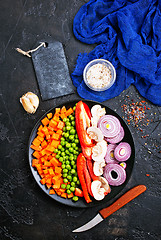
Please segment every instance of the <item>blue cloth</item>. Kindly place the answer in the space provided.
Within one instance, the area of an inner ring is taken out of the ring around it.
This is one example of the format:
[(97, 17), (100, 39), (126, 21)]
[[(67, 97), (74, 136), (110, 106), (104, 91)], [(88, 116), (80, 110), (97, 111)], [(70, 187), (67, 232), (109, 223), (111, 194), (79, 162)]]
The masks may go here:
[[(77, 88), (78, 94), (83, 98), (94, 100), (101, 102), (119, 95), (124, 90), (128, 88), (131, 84), (135, 85), (141, 95), (157, 105), (161, 106), (161, 0), (91, 0), (80, 8), (73, 22), (73, 30), (76, 38), (85, 43), (90, 44), (96, 44), (96, 47), (89, 53), (80, 54), (79, 53), (74, 71), (71, 76), (74, 84)], [(115, 84), (109, 89), (103, 92), (95, 92), (89, 89), (84, 83), (82, 74), (85, 66), (88, 62), (97, 58), (103, 58), (108, 60), (115, 66), (117, 75)]]

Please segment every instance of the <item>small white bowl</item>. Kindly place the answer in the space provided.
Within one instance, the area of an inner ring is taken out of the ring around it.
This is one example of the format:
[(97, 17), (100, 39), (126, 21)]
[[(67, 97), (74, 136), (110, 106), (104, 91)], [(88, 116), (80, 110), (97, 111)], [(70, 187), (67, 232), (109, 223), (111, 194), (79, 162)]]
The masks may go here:
[[(104, 91), (110, 88), (114, 83), (116, 79), (116, 71), (113, 65), (108, 61), (104, 59), (96, 59), (88, 63), (84, 69), (83, 74), (83, 78), (86, 85), (91, 89), (95, 91)], [(96, 88), (90, 85), (88, 81), (87, 80), (87, 73), (90, 68), (94, 65), (96, 65), (97, 64), (102, 64), (110, 69), (111, 73), (111, 79), (110, 83), (105, 86), (100, 88)]]

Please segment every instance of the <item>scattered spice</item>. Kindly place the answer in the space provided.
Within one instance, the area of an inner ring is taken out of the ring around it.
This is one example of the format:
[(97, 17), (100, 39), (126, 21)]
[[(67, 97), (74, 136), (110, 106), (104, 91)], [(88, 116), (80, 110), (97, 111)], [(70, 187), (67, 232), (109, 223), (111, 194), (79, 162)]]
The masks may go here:
[(150, 174), (146, 174), (146, 176), (150, 176)]

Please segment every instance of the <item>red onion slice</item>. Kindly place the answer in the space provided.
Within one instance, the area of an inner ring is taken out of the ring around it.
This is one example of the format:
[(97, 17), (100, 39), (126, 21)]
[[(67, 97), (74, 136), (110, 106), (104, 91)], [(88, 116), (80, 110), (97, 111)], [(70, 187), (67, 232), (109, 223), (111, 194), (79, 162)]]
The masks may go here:
[(121, 185), (125, 182), (126, 178), (126, 172), (124, 168), (118, 164), (114, 164), (110, 163), (112, 164), (107, 164), (104, 169), (104, 173), (103, 175), (111, 186), (117, 186)]
[(118, 163), (118, 162), (114, 156), (114, 151), (117, 145), (115, 144), (109, 144), (107, 147), (107, 151), (105, 157), (106, 164), (107, 163)]
[(119, 134), (112, 138), (105, 138), (106, 141), (113, 144), (118, 143), (124, 138), (124, 133), (125, 135), (123, 127), (121, 126)]
[(131, 149), (130, 145), (126, 142), (122, 142), (115, 148), (114, 153), (114, 155), (117, 161), (118, 159), (119, 163), (121, 161), (126, 161), (130, 158), (131, 154)]
[(105, 115), (101, 117), (98, 122), (98, 127), (102, 132), (104, 136), (108, 138), (112, 138), (119, 134), (121, 126), (120, 122), (115, 116), (109, 115)]

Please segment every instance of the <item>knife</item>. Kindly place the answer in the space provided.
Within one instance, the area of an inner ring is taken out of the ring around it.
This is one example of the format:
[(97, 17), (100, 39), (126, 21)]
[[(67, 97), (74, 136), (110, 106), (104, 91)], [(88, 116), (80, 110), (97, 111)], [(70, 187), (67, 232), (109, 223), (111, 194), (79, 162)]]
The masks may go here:
[(92, 228), (96, 225), (98, 224), (113, 213), (122, 207), (135, 198), (145, 191), (146, 191), (146, 186), (144, 185), (139, 185), (131, 189), (124, 194), (112, 204), (106, 208), (104, 208), (101, 210), (99, 212), (93, 219), (86, 224), (72, 231), (73, 232), (81, 232), (86, 231)]

